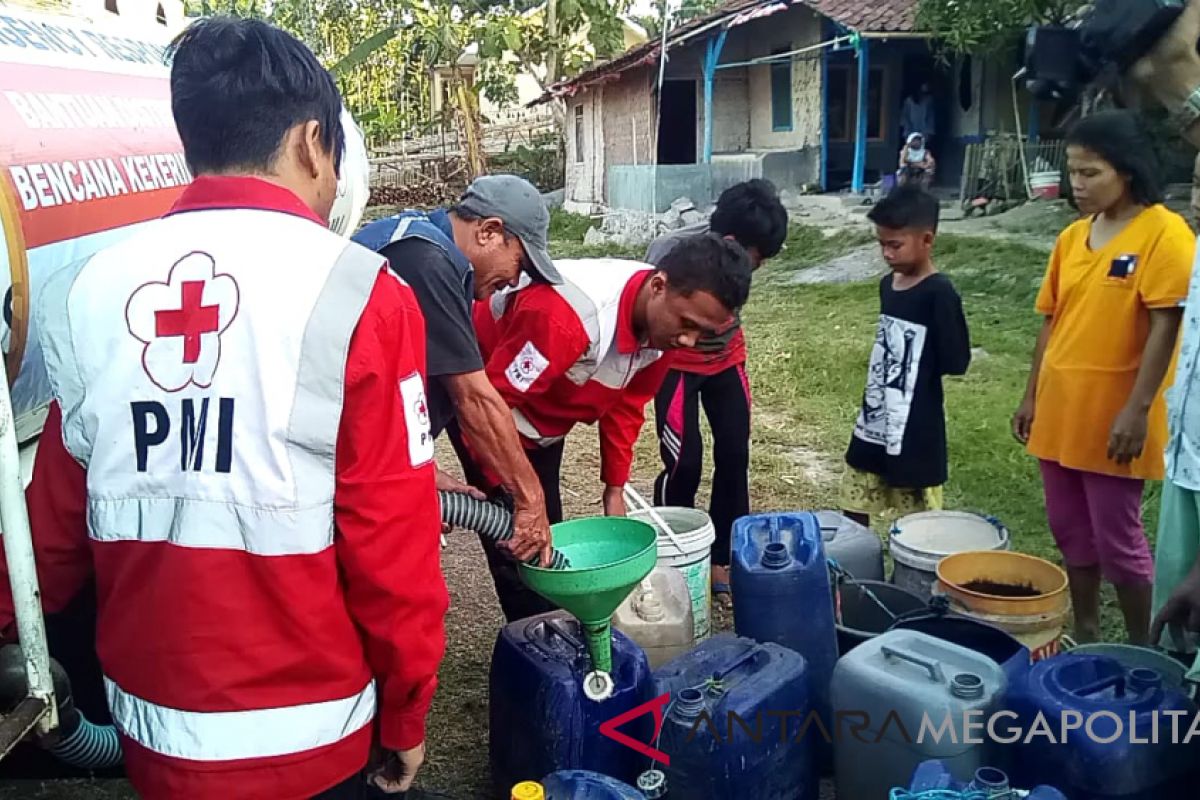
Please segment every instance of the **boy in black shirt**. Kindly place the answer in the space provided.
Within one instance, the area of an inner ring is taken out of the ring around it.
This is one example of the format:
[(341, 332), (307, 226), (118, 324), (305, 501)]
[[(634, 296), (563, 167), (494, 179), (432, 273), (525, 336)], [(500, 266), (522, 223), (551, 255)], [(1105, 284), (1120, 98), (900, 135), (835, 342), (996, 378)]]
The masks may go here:
[(868, 217), (875, 225), (884, 258), (893, 272), (880, 282), (881, 309), (862, 405), (846, 456), (847, 466), (841, 486), (841, 504), (846, 515), (868, 526), (873, 514), (886, 520), (914, 512), (942, 509), (942, 486), (947, 478), (947, 452), (941, 376), (966, 374), (971, 355), (969, 335), (959, 296), (949, 278), (939, 273), (930, 260), (939, 220), (940, 204), (930, 193), (914, 184), (898, 188), (874, 207)]

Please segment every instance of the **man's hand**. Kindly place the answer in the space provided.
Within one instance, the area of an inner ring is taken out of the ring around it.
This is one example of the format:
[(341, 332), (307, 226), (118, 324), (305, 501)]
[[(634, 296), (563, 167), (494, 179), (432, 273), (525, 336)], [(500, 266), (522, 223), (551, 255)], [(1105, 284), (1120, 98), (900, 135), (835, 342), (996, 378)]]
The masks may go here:
[[(437, 490), (458, 493), (466, 494), (478, 500), (486, 500), (487, 496), (481, 491), (468, 485), (449, 474), (442, 471), (439, 466), (435, 470)], [(441, 530), (443, 537), (453, 530), (453, 526), (444, 520), (441, 525)], [(443, 546), (445, 546), (445, 539), (443, 538)]]
[(1164, 629), (1169, 625), (1181, 627), (1187, 631), (1200, 633), (1200, 573), (1194, 567), (1185, 579), (1177, 586), (1164, 606), (1152, 622), (1150, 639), (1151, 645), (1157, 645), (1161, 640)]
[(413, 784), (416, 775), (423, 763), (425, 755), (425, 746), (423, 742), (414, 748), (407, 750), (390, 752), (386, 754), (383, 765), (371, 775), (371, 780), (382, 792), (399, 794), (409, 790)]
[(624, 486), (606, 486), (603, 495), (603, 506), (605, 516), (623, 517), (627, 515), (627, 509), (623, 492)]
[(463, 482), (451, 475), (443, 471), (439, 466), (436, 470), (436, 487), (439, 491), (443, 491), (467, 494), (476, 499), (481, 500), (486, 500), (487, 496), (482, 491)]
[(1148, 425), (1147, 412), (1127, 405), (1117, 416), (1111, 429), (1108, 447), (1108, 457), (1122, 465), (1128, 464), (1142, 454), (1148, 433)]
[(515, 508), (513, 520), (513, 538), (504, 545), (515, 558), (523, 563), (535, 555), (540, 555), (540, 566), (548, 568), (552, 562), (551, 532), (543, 496), (539, 495), (531, 502), (515, 501)]

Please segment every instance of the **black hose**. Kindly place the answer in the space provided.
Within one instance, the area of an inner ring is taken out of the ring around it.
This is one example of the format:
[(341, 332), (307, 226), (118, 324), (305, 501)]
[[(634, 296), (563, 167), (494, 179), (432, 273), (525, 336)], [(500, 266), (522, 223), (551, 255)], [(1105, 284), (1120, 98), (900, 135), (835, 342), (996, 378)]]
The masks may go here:
[[(478, 500), (466, 494), (438, 490), (441, 507), (441, 519), (445, 523), (471, 530), (487, 537), (497, 544), (509, 541), (513, 534), (513, 518), (509, 511), (496, 503)], [(557, 570), (570, 568), (570, 562), (561, 551), (553, 548), (550, 568)], [(526, 563), (534, 566), (538, 565), (539, 556), (532, 556)]]

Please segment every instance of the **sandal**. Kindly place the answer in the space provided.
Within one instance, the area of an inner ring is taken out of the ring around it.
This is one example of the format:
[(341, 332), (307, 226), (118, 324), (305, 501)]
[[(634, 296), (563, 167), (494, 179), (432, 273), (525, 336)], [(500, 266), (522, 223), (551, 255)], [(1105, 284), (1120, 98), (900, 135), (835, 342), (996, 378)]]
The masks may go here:
[(718, 603), (725, 609), (731, 609), (733, 604), (731, 588), (729, 583), (717, 582), (712, 584), (712, 593), (714, 601)]
[(714, 599), (720, 597), (722, 604), (729, 608), (731, 604), (732, 599), (731, 582), (727, 579), (724, 581), (718, 579), (711, 582), (711, 589)]

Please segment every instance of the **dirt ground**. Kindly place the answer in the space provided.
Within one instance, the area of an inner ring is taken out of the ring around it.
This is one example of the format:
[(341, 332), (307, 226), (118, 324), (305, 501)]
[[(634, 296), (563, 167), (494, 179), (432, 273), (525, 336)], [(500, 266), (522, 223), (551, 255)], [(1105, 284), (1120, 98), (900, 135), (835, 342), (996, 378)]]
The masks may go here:
[[(452, 600), (447, 624), (448, 647), (440, 675), (440, 686), (429, 721), (426, 764), (419, 777), (419, 786), (436, 797), (458, 800), (480, 800), (508, 796), (492, 792), (488, 772), (488, 673), (493, 645), (503, 622), (481, 547), (474, 533), (456, 531), (448, 536), (448, 546), (443, 552), (443, 567)], [(802, 448), (797, 448), (795, 431), (788, 431), (785, 422), (764, 412), (756, 421), (752, 454), (755, 475), (752, 502), (782, 508), (827, 494), (836, 476), (820, 469)], [(595, 427), (578, 428), (569, 439), (562, 475), (566, 518), (601, 514), (597, 435)], [(124, 781), (11, 781), (0, 784), (0, 800), (125, 800), (136, 796)], [(654, 448), (652, 415), (639, 443), (633, 486), (645, 497), (650, 497), (653, 478), (659, 462)], [(714, 630), (732, 629), (732, 614), (719, 606), (714, 609)], [(457, 463), (450, 448), (439, 442), (439, 461), (449, 471), (457, 473)], [(698, 502), (707, 503), (707, 479)]]

